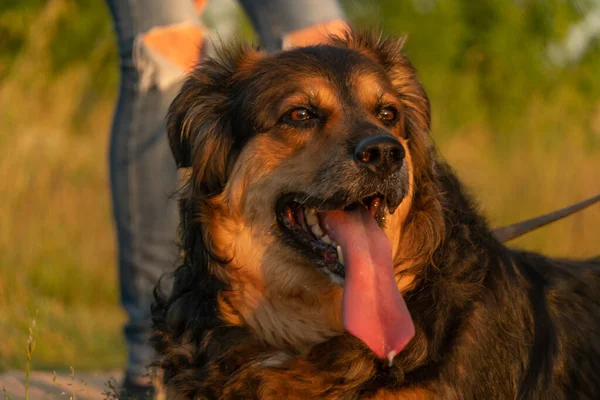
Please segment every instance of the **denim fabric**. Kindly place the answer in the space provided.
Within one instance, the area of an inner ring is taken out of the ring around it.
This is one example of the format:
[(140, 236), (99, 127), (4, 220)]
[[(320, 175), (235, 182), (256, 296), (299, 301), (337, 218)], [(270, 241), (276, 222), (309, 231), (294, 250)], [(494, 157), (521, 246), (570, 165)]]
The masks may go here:
[(250, 20), (260, 39), (262, 46), (268, 51), (277, 51), (281, 49), (283, 36), (288, 33), (332, 20), (344, 18), (342, 10), (336, 0), (239, 0)]
[(169, 105), (176, 94), (177, 84), (165, 89), (154, 85), (142, 85), (143, 72), (134, 60), (135, 47), (140, 45), (138, 39), (141, 34), (155, 26), (167, 25), (188, 20), (196, 22), (192, 1), (136, 0), (107, 0), (117, 34), (121, 64), (121, 81), (118, 101), (112, 128), (109, 163), (113, 207), (118, 243), (118, 259), (121, 302), (129, 318), (124, 328), (125, 337), (128, 348), (127, 373), (132, 376), (142, 376), (147, 374), (147, 365), (153, 361), (154, 353), (148, 342), (150, 334), (150, 306), (153, 300), (152, 291), (158, 280), (163, 274), (173, 268), (177, 253), (175, 244), (178, 219), (176, 205), (169, 198), (177, 190), (178, 174), (168, 142), (165, 130), (165, 116)]
[[(183, 72), (156, 56), (145, 51), (139, 38), (152, 28), (185, 22), (200, 24), (192, 0), (106, 0), (112, 15), (119, 46), (121, 80), (119, 95), (112, 128), (109, 163), (113, 207), (118, 243), (118, 258), (121, 302), (129, 318), (124, 329), (128, 349), (127, 374), (136, 378), (147, 374), (147, 367), (154, 359), (154, 353), (148, 342), (150, 334), (150, 308), (153, 298), (152, 291), (161, 275), (173, 269), (177, 256), (175, 243), (178, 218), (175, 202), (170, 198), (178, 187), (178, 172), (168, 144), (165, 127), (165, 116), (169, 105), (177, 93)], [(283, 34), (343, 16), (336, 0), (242, 0), (242, 4), (255, 27), (265, 48), (272, 51), (280, 48)]]

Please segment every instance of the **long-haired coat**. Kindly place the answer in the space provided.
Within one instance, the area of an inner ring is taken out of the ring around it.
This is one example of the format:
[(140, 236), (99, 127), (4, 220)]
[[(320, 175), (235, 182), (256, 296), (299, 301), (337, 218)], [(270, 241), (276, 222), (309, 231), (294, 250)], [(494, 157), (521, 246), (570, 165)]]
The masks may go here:
[(430, 111), (428, 99), (412, 65), (401, 52), (403, 38), (351, 33), (326, 45), (300, 48), (271, 55), (244, 46), (222, 51), (220, 59), (203, 62), (188, 78), (171, 107), (168, 122), (169, 139), (178, 165), (189, 169), (189, 179), (180, 197), (182, 262), (176, 273), (172, 294), (157, 297), (153, 312), (155, 327), (154, 339), (169, 399), (596, 399), (600, 398), (600, 262), (555, 261), (539, 255), (508, 249), (496, 240), (451, 168), (439, 158), (429, 135)]

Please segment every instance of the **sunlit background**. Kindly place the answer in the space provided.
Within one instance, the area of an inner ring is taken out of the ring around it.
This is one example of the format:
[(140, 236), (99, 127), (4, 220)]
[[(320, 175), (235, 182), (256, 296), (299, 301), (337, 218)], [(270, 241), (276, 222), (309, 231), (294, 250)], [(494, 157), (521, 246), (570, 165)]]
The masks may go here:
[[(37, 330), (38, 339), (32, 364), (37, 368), (118, 368), (124, 365), (124, 347), (120, 329), (125, 317), (119, 307), (116, 286), (115, 247), (108, 190), (107, 145), (118, 80), (116, 47), (108, 11), (101, 0), (1, 0), (0, 5), (0, 329), (0, 370), (24, 367), (28, 325), (38, 309)], [(433, 105), (433, 134), (443, 155), (451, 162), (474, 193), (493, 226), (514, 222), (584, 199), (600, 191), (600, 0), (350, 0), (343, 2), (350, 19), (360, 26), (377, 26), (390, 33), (408, 33), (406, 51), (418, 69)], [(600, 254), (600, 207), (596, 207), (515, 241), (513, 245), (558, 256), (590, 256)], [(226, 39), (235, 36), (253, 37), (248, 23), (234, 1), (212, 0), (205, 15), (206, 23)]]

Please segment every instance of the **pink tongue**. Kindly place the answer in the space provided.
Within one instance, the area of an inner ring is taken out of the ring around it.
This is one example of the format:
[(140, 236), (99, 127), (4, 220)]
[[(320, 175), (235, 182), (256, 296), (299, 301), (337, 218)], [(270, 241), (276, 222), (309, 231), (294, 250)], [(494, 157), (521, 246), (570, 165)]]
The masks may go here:
[(347, 331), (362, 341), (380, 358), (388, 358), (390, 365), (395, 355), (401, 351), (412, 338), (415, 332), (413, 322), (406, 305), (397, 287), (394, 274), (391, 245), (386, 235), (366, 209), (361, 207), (352, 211), (332, 211), (321, 214), (322, 222), (329, 234), (342, 248), (346, 273), (343, 295), (342, 312), (344, 326)]

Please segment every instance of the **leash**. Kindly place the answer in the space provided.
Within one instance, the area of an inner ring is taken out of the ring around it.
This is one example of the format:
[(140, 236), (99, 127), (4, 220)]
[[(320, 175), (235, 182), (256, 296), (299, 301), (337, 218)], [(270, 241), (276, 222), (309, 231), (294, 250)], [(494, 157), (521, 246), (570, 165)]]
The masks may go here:
[(494, 229), (493, 233), (498, 240), (505, 242), (514, 239), (527, 233), (551, 223), (559, 220), (584, 209), (600, 201), (600, 193), (591, 198), (553, 212), (534, 218), (510, 225)]

